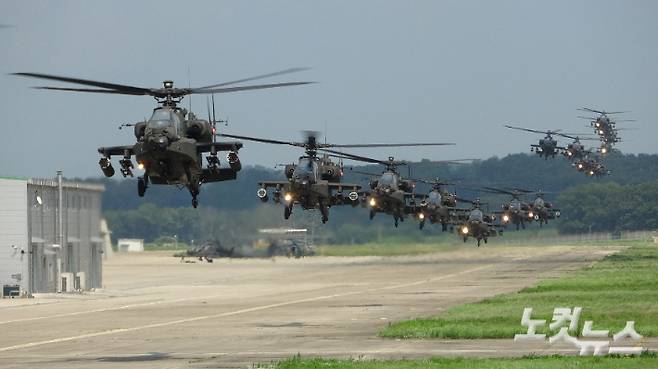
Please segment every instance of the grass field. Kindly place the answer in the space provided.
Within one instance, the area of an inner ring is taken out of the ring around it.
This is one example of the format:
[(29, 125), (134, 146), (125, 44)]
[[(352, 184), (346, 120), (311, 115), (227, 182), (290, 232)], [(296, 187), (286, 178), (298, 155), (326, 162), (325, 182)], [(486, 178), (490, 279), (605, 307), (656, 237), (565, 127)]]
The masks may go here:
[(428, 369), (469, 369), (473, 368), (484, 369), (583, 369), (587, 368), (606, 369), (624, 369), (655, 368), (658, 361), (654, 354), (644, 354), (639, 357), (589, 357), (555, 356), (510, 358), (435, 358), (427, 360), (364, 361), (356, 360), (308, 359), (303, 359), (296, 357), (268, 366), (260, 366), (261, 368), (292, 369), (411, 369), (419, 368)]
[(617, 244), (627, 244), (631, 247), (617, 254), (611, 255), (590, 267), (563, 277), (544, 281), (535, 286), (513, 293), (500, 295), (478, 302), (454, 307), (435, 317), (421, 318), (395, 323), (381, 331), (379, 336), (393, 338), (452, 338), (456, 339), (493, 338), (512, 338), (515, 333), (525, 333), (525, 328), (519, 324), (524, 307), (534, 307), (533, 319), (545, 319), (550, 323), (554, 307), (583, 307), (580, 323), (581, 328), (585, 320), (593, 320), (595, 329), (609, 329), (611, 335), (623, 328), (627, 320), (634, 320), (636, 329), (641, 334), (647, 336), (658, 336), (658, 244), (638, 241), (630, 242), (618, 242)]

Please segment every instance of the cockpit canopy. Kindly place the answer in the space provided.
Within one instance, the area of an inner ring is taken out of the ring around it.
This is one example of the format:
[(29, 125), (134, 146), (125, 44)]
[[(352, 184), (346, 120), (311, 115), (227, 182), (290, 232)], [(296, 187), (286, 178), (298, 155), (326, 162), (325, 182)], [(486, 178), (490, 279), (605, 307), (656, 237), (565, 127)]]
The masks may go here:
[(442, 204), (442, 198), (441, 194), (437, 191), (431, 191), (429, 194), (428, 199), (428, 203), (432, 205), (439, 206)]
[(381, 176), (378, 182), (378, 186), (386, 187), (394, 189), (398, 189), (398, 181), (397, 177), (394, 173), (390, 172), (386, 172), (381, 175)]
[(298, 163), (293, 172), (292, 178), (296, 181), (306, 181), (309, 183), (314, 183), (317, 181), (319, 169), (318, 168), (318, 163), (313, 159), (309, 157), (301, 157)]
[(470, 212), (469, 217), (469, 221), (475, 221), (482, 222), (483, 220), (483, 212), (479, 209), (474, 209)]
[(165, 107), (154, 109), (154, 111), (147, 123), (146, 129), (152, 132), (161, 132), (166, 130), (167, 133), (173, 136), (177, 136), (179, 132), (184, 132), (183, 122), (178, 114), (172, 109)]

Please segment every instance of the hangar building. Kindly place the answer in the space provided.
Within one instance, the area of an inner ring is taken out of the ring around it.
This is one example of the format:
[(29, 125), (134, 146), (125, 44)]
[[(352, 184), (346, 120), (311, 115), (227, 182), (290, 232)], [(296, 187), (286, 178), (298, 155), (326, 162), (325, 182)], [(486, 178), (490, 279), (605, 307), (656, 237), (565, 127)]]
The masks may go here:
[(101, 211), (101, 197), (104, 187), (97, 184), (63, 181), (58, 173), (57, 179), (34, 179), (0, 178), (0, 283), (2, 295), (26, 295), (42, 292), (66, 292), (99, 288), (102, 284), (102, 267), (103, 239), (100, 233)]

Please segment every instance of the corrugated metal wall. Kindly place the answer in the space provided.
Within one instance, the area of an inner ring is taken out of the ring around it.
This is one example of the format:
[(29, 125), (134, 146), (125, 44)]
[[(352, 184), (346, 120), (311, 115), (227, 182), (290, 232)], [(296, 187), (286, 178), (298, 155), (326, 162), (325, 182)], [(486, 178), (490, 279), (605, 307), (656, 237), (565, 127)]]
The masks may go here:
[(11, 284), (18, 284), (15, 276), (20, 275), (21, 289), (30, 292), (56, 292), (58, 288), (57, 271), (70, 272), (82, 277), (81, 285), (87, 289), (102, 287), (102, 263), (103, 241), (100, 236), (100, 221), (102, 186), (79, 183), (65, 182), (63, 186), (63, 222), (64, 234), (60, 247), (53, 247), (61, 243), (58, 237), (58, 192), (56, 180), (24, 180), (0, 179), (0, 285)]
[(0, 287), (6, 285), (20, 285), (22, 289), (26, 289), (29, 282), (27, 277), (28, 263), (28, 253), (27, 200), (26, 196), (27, 180), (0, 179)]

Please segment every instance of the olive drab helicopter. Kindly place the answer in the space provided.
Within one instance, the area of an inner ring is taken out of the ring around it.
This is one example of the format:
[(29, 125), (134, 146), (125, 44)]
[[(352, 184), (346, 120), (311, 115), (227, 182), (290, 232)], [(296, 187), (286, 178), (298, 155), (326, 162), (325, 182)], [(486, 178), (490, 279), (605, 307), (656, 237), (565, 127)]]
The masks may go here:
[[(130, 157), (135, 156), (138, 167), (144, 171), (144, 175), (138, 178), (138, 196), (143, 196), (150, 184), (174, 185), (187, 187), (192, 196), (192, 206), (198, 207), (197, 197), (202, 183), (234, 180), (241, 166), (237, 153), (242, 146), (241, 142), (219, 142), (215, 141), (216, 120), (209, 115), (208, 120), (198, 119), (193, 113), (177, 106), (186, 95), (224, 93), (309, 84), (313, 82), (290, 82), (267, 84), (233, 86), (236, 84), (304, 70), (306, 68), (293, 68), (272, 73), (196, 88), (175, 88), (172, 80), (163, 81), (163, 88), (148, 88), (36, 73), (13, 73), (18, 76), (50, 80), (92, 87), (78, 88), (41, 86), (33, 88), (49, 90), (128, 95), (154, 97), (160, 106), (156, 107), (148, 120), (122, 126), (134, 126), (136, 144), (121, 146), (102, 147), (97, 150), (102, 156), (99, 162), (102, 172), (108, 177), (114, 176), (115, 171), (111, 163), (111, 156), (120, 156), (120, 172), (125, 177), (133, 177), (134, 165)], [(229, 168), (220, 168), (220, 162), (216, 154), (221, 151), (228, 151), (227, 158)], [(206, 158), (207, 166), (203, 167), (202, 153), (210, 153)]]
[(482, 210), (480, 200), (478, 199), (472, 202), (473, 206), (471, 209), (461, 209), (463, 214), (463, 220), (458, 223), (458, 234), (462, 239), (465, 244), (470, 236), (471, 237), (476, 238), (478, 248), (483, 240), (485, 244), (488, 242), (488, 238), (503, 234), (503, 230), (497, 230), (494, 222), (496, 218), (494, 214), (485, 214)]
[(595, 132), (599, 137), (602, 143), (600, 151), (603, 155), (607, 152), (602, 149), (608, 148), (621, 141), (618, 135), (619, 130), (624, 128), (616, 128), (616, 124), (619, 122), (633, 122), (636, 120), (628, 119), (613, 119), (608, 116), (611, 115), (627, 113), (629, 111), (620, 111), (608, 112), (584, 107), (577, 110), (599, 114), (597, 117), (589, 117), (579, 116), (579, 118), (589, 120), (590, 122), (590, 126), (593, 127)]
[(521, 200), (520, 198), (525, 194), (517, 189), (510, 189), (512, 190), (490, 187), (486, 187), (486, 186), (478, 190), (493, 194), (512, 196), (510, 200), (502, 204), (502, 210), (500, 213), (500, 221), (503, 226), (505, 226), (510, 223), (514, 224), (516, 226), (516, 230), (525, 229), (525, 223), (535, 220), (535, 215), (532, 211), (531, 205)]
[(611, 174), (611, 172), (605, 166), (598, 155), (590, 154), (592, 155), (587, 155), (581, 159), (573, 163), (573, 165), (577, 171), (584, 173), (588, 176), (593, 177), (598, 177)]
[(517, 189), (519, 191), (523, 192), (527, 195), (536, 195), (536, 197), (530, 205), (530, 210), (533, 214), (535, 221), (538, 222), (541, 228), (544, 224), (548, 224), (549, 220), (555, 219), (560, 217), (561, 213), (559, 209), (555, 208), (553, 204), (545, 200), (544, 195), (548, 193), (540, 190), (535, 192), (527, 190)]
[(553, 139), (553, 135), (557, 135), (560, 130), (550, 130), (544, 131), (506, 125), (504, 126), (511, 129), (526, 131), (536, 133), (545, 134), (546, 136), (539, 140), (538, 144), (531, 144), (531, 152), (535, 152), (537, 154), (541, 157), (548, 159), (549, 156), (553, 158), (562, 150), (565, 148), (558, 146), (557, 140)]
[(569, 143), (563, 151), (563, 155), (569, 160), (576, 160), (581, 159), (588, 155), (592, 153), (592, 150), (586, 149), (581, 140), (597, 140), (596, 138), (588, 137), (581, 137), (577, 135), (566, 134), (560, 133), (556, 133), (563, 137), (573, 139), (573, 142)]
[[(316, 209), (320, 211), (323, 223), (328, 222), (329, 208), (335, 205), (358, 205), (360, 185), (349, 183), (342, 183), (343, 169), (342, 164), (336, 164), (330, 158), (350, 159), (353, 155), (330, 149), (334, 148), (360, 148), (413, 146), (434, 144), (334, 144), (317, 142), (317, 132), (306, 132), (306, 140), (303, 142), (283, 141), (253, 137), (224, 134), (219, 136), (264, 143), (294, 146), (304, 148), (306, 154), (298, 158), (298, 163), (283, 166), (287, 181), (264, 181), (259, 183), (258, 196), (264, 203), (269, 200), (268, 188), (274, 188), (272, 198), (275, 203), (284, 203), (284, 218), (288, 219), (292, 213), (295, 204), (300, 205), (304, 210)], [(322, 152), (322, 156), (317, 155)], [(349, 191), (346, 196), (345, 191)]]
[[(371, 190), (363, 193), (363, 199), (370, 208), (369, 216), (372, 221), (377, 213), (385, 213), (393, 216), (395, 228), (399, 226), (399, 222), (404, 221), (407, 214), (415, 214), (417, 211), (416, 199), (420, 199), (424, 197), (415, 193), (415, 181), (411, 179), (404, 179), (399, 173), (397, 168), (402, 165), (407, 165), (407, 163), (402, 161), (397, 161), (391, 156), (387, 161), (375, 159), (367, 157), (343, 153), (350, 159), (375, 164), (383, 165), (385, 168), (381, 174), (367, 173), (357, 171), (353, 171), (358, 174), (362, 174), (371, 177), (369, 183)], [(435, 144), (424, 144), (427, 145), (450, 145), (445, 143), (437, 143)]]
[(427, 219), (432, 224), (440, 223), (442, 227), (442, 231), (447, 231), (449, 224), (453, 224), (453, 221), (456, 216), (454, 210), (457, 206), (458, 199), (455, 193), (444, 190), (443, 186), (450, 185), (455, 185), (452, 183), (444, 182), (437, 178), (434, 180), (419, 179), (416, 181), (431, 185), (431, 189), (426, 196), (422, 199), (416, 216), (419, 221), (419, 229), (423, 229)]

